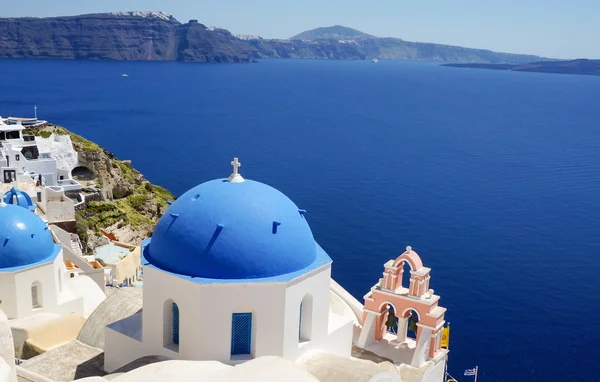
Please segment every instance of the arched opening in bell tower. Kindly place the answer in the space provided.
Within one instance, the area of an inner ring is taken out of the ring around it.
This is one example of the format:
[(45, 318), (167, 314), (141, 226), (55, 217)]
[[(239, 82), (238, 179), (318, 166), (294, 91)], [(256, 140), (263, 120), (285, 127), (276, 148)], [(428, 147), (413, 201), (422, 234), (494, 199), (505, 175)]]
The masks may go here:
[(417, 324), (419, 323), (420, 319), (419, 315), (417, 311), (413, 309), (408, 309), (403, 313), (402, 318), (404, 319), (406, 327), (405, 333), (405, 338), (409, 339), (417, 340), (418, 328)]

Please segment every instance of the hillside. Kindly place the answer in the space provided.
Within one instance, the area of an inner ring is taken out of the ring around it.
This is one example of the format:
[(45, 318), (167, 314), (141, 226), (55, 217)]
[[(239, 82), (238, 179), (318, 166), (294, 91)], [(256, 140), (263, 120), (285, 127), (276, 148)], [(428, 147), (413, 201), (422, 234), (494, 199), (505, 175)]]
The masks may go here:
[(352, 40), (368, 38), (374, 38), (376, 37), (352, 28), (336, 25), (337, 26), (326, 27), (322, 27), (303, 32), (290, 38), (290, 40), (315, 40), (324, 39), (347, 40)]
[(464, 63), (504, 63), (517, 64), (542, 60), (537, 56), (500, 53), (485, 50), (426, 43), (410, 42), (395, 38), (378, 38), (354, 29), (341, 26), (319, 28), (299, 34), (290, 39), (263, 39), (257, 36), (245, 35), (234, 36), (226, 29), (207, 27), (195, 20), (183, 24), (168, 14), (157, 12), (126, 12), (47, 18), (0, 18), (0, 58), (42, 58), (65, 59), (128, 60), (151, 60), (201, 62), (252, 62), (258, 59), (279, 58), (362, 60), (373, 57), (385, 59), (412, 60)]
[(96, 247), (106, 243), (107, 239), (101, 234), (101, 230), (114, 234), (122, 241), (128, 243), (137, 243), (151, 235), (158, 220), (168, 207), (167, 201), (174, 201), (174, 196), (168, 191), (147, 181), (142, 174), (133, 168), (130, 162), (120, 160), (111, 153), (94, 143), (59, 126), (55, 126), (50, 124), (39, 128), (29, 129), (28, 133), (47, 137), (52, 134), (65, 135), (70, 135), (73, 147), (78, 153), (79, 165), (88, 168), (93, 174), (88, 181), (82, 181), (85, 193), (98, 194), (100, 200), (89, 201), (85, 209), (77, 212), (77, 231), (87, 251), (91, 251)]
[(577, 59), (579, 60), (561, 61), (542, 61), (516, 65), (504, 64), (444, 64), (443, 66), (463, 68), (476, 68), (481, 69), (504, 70), (527, 72), (552, 73), (559, 74), (568, 74), (591, 75), (600, 76), (600, 60)]

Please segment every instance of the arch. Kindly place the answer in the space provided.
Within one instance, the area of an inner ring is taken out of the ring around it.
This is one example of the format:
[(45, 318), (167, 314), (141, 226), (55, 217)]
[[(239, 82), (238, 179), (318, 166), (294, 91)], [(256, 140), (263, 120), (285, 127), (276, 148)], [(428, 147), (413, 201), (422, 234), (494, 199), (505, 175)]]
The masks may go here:
[(406, 252), (397, 258), (394, 262), (394, 266), (398, 266), (399, 264), (403, 262), (407, 262), (413, 272), (419, 270), (424, 267), (420, 258), (416, 253), (411, 251), (412, 252)]
[(419, 255), (414, 251), (411, 246), (407, 246), (406, 251), (397, 258), (394, 262), (394, 266), (398, 266), (399, 263), (403, 261), (407, 261), (410, 266), (412, 271), (417, 271), (424, 267), (421, 259)]
[(312, 337), (313, 317), (313, 298), (311, 294), (306, 294), (302, 300), (299, 306), (299, 342), (311, 341)]
[(394, 312), (397, 312), (396, 306), (391, 302), (386, 300), (387, 301), (382, 302), (379, 307), (379, 311), (380, 313), (383, 312), (384, 305), (385, 306), (387, 310), (387, 305), (390, 305), (394, 310)]
[(179, 315), (179, 306), (171, 298), (165, 301), (163, 308), (163, 346), (171, 350), (178, 352), (179, 348), (180, 330)]
[[(397, 334), (398, 323), (397, 314), (397, 310), (394, 304), (388, 301), (382, 303), (379, 307), (379, 311), (381, 315), (381, 319), (379, 328), (378, 330), (380, 335), (376, 335), (377, 337), (385, 335), (386, 333)], [(390, 314), (394, 316), (393, 322), (390, 318)]]
[(92, 170), (85, 166), (77, 166), (79, 167), (75, 167), (71, 172), (71, 175), (73, 179), (78, 180), (92, 180), (96, 178), (95, 174)]
[(43, 307), (42, 288), (42, 284), (38, 281), (36, 281), (32, 283), (31, 288), (32, 308), (34, 309), (38, 309)]
[(405, 338), (409, 338), (417, 341), (419, 333), (417, 325), (421, 320), (419, 313), (416, 309), (409, 308), (404, 311), (402, 316), (406, 323), (406, 332), (402, 334), (405, 335)]
[(403, 311), (401, 316), (407, 318), (408, 316), (411, 312), (415, 312), (416, 313), (419, 320), (420, 322), (421, 320), (421, 316), (417, 309), (410, 307), (412, 308), (407, 308)]

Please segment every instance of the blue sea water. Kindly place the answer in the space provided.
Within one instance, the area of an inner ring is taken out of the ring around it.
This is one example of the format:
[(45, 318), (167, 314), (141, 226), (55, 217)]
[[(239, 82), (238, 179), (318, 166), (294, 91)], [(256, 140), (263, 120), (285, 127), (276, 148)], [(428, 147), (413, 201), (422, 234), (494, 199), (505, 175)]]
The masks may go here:
[(307, 211), (315, 237), (334, 259), (333, 277), (359, 299), (379, 280), (384, 262), (399, 255), (410, 244), (432, 270), (431, 285), (440, 296), (452, 326), (449, 371), (457, 377), (466, 369), (479, 365), (481, 381), (592, 381), (600, 377), (600, 276), (600, 108), (596, 105), (600, 89), (599, 77), (523, 73), (447, 68), (429, 63), (402, 62), (264, 61), (257, 64), (219, 65), (168, 63), (0, 60), (0, 115), (31, 115), (35, 103), (41, 116), (99, 143), (123, 159), (128, 159), (152, 181), (178, 194), (205, 180), (229, 175), (231, 157), (240, 157), (243, 176), (274, 185)]

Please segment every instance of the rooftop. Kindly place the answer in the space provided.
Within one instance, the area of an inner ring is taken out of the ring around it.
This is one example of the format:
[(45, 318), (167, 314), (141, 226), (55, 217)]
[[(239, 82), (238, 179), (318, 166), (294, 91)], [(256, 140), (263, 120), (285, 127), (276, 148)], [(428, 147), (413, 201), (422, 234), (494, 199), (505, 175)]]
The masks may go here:
[(104, 263), (109, 264), (116, 264), (130, 253), (130, 249), (125, 247), (120, 246), (113, 243), (109, 243), (109, 244), (96, 248), (95, 255), (97, 259), (101, 259)]

